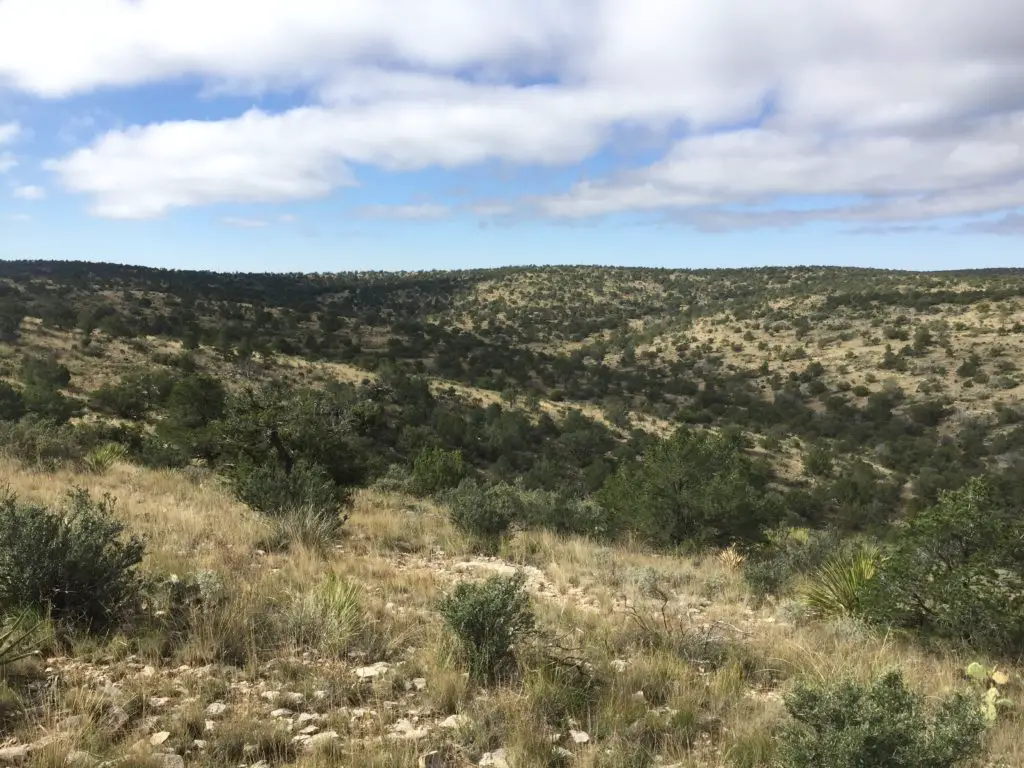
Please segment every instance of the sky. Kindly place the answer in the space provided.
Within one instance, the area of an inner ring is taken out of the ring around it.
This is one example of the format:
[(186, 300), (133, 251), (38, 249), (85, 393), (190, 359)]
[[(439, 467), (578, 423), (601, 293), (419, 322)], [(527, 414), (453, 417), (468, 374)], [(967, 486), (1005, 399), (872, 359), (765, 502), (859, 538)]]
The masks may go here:
[(369, 0), (0, 0), (0, 258), (86, 259), (216, 271), (324, 271), (484, 267), (509, 264), (577, 263), (685, 267), (828, 264), (926, 270), (1024, 265), (1024, 2), (1012, 0)]

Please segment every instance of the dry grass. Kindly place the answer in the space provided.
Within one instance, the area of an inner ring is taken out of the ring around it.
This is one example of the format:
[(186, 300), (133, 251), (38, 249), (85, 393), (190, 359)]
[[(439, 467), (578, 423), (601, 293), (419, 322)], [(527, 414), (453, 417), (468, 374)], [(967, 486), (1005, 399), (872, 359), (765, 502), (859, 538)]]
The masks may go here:
[[(232, 499), (212, 477), (117, 465), (103, 476), (29, 472), (6, 460), (0, 470), (17, 494), (41, 502), (55, 502), (71, 484), (117, 496), (119, 514), (149, 541), (145, 569), (152, 573), (216, 571), (226, 595), (218, 608), (193, 617), (184, 638), (121, 636), (85, 642), (23, 673), (54, 679), (38, 708), (19, 714), (10, 732), (26, 743), (61, 734), (33, 756), (33, 765), (57, 765), (74, 749), (107, 758), (132, 755), (132, 764), (148, 764), (160, 750), (173, 749), (193, 765), (228, 766), (265, 759), (271, 764), (413, 766), (424, 751), (441, 748), (474, 763), (485, 752), (504, 747), (516, 766), (548, 765), (553, 744), (574, 754), (578, 766), (642, 766), (645, 753), (692, 768), (770, 765), (770, 730), (784, 715), (780, 696), (798, 675), (831, 680), (848, 674), (865, 681), (897, 665), (913, 687), (935, 698), (962, 684), (960, 672), (968, 658), (935, 654), (847, 622), (792, 621), (778, 605), (751, 609), (737, 565), (727, 557), (669, 557), (626, 544), (612, 547), (542, 532), (518, 533), (503, 545), (502, 560), (477, 559), (437, 505), (402, 496), (363, 490), (338, 548), (325, 554), (301, 549), (270, 555), (256, 551), (266, 525)], [(507, 562), (530, 569), (530, 586), (548, 650), (525, 649), (522, 680), (488, 691), (473, 688), (434, 611), (437, 598), (457, 579), (482, 576)], [(1007, 717), (989, 735), (993, 753), (1011, 765), (1024, 764), (1024, 738), (1017, 718)], [(299, 727), (269, 713), (285, 706), (339, 738), (308, 753), (291, 741)], [(360, 683), (352, 670), (384, 660), (392, 667), (376, 681)], [(393, 736), (405, 719), (426, 733), (411, 741)], [(208, 728), (206, 706), (223, 702), (228, 710)], [(467, 718), (456, 729), (442, 728), (441, 721), (457, 712)], [(581, 676), (567, 660), (585, 659), (589, 673)], [(576, 745), (569, 730), (586, 731), (590, 742)], [(162, 746), (149, 740), (164, 730), (171, 734)]]

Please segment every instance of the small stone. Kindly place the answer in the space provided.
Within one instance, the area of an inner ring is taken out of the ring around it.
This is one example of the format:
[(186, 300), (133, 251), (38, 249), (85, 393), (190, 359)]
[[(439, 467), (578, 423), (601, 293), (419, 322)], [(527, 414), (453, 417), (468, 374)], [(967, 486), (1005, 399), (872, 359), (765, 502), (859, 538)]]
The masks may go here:
[(424, 691), (427, 687), (427, 680), (424, 678), (415, 678), (411, 681), (416, 691)]
[(300, 707), (304, 705), (306, 700), (305, 696), (301, 693), (295, 692), (290, 692), (285, 694), (284, 698), (287, 703), (292, 706)]
[(621, 659), (615, 659), (611, 661), (611, 665), (615, 671), (622, 673), (628, 666), (628, 661)]
[(148, 701), (150, 708), (155, 709), (161, 709), (167, 705), (170, 701), (170, 697), (150, 697)]
[(0, 764), (12, 764), (19, 763), (27, 759), (29, 754), (29, 745), (15, 745), (2, 748), (0, 748)]
[(315, 725), (308, 725), (301, 729), (299, 732), (300, 735), (309, 736), (316, 734), (319, 730), (319, 726)]
[(171, 736), (170, 732), (166, 731), (163, 731), (152, 734), (149, 740), (150, 745), (155, 746), (160, 746)]
[(305, 712), (298, 715), (297, 722), (300, 725), (304, 725), (313, 722), (318, 722), (322, 717), (316, 713), (311, 713)]
[(471, 723), (471, 719), (467, 716), (463, 714), (455, 714), (450, 716), (440, 723), (440, 727), (442, 728), (455, 730), (463, 727)]
[(263, 760), (261, 760), (249, 767), (251, 768), (270, 768), (270, 764)]
[(393, 738), (412, 740), (420, 739), (428, 735), (429, 731), (424, 728), (418, 728), (409, 720), (403, 718), (392, 725), (390, 735)]
[(553, 753), (557, 756), (568, 759), (573, 759), (576, 757), (572, 751), (560, 746), (553, 747)]
[(272, 701), (277, 699), (281, 695), (280, 691), (272, 690), (261, 692), (260, 696), (264, 699), (268, 701)]
[(386, 662), (377, 662), (372, 665), (356, 668), (354, 672), (357, 677), (361, 680), (372, 680), (385, 674), (390, 670), (390, 665)]
[(160, 764), (161, 768), (185, 768), (185, 763), (183, 758), (179, 755), (175, 753), (166, 753), (162, 754), (156, 755), (153, 758)]
[(292, 711), (286, 708), (279, 708), (274, 710), (270, 713), (271, 717), (280, 719), (290, 717), (293, 713)]
[(207, 706), (205, 713), (207, 717), (214, 718), (222, 716), (228, 710), (228, 705), (222, 702), (213, 702)]
[(157, 673), (156, 669), (150, 665), (145, 665), (140, 672), (141, 677), (149, 678), (154, 677)]
[(482, 757), (478, 765), (482, 767), (485, 766), (490, 766), (493, 768), (510, 768), (506, 755), (505, 748), (501, 748), (492, 752), (485, 753)]
[(588, 744), (590, 740), (589, 734), (583, 731), (575, 730), (570, 730), (569, 735), (573, 742), (578, 745)]
[(202, 739), (195, 739), (192, 743), (192, 747), (198, 750), (204, 750), (207, 748), (208, 742)]
[(644, 692), (642, 690), (638, 690), (631, 695), (632, 699), (639, 702), (643, 702), (646, 700)]
[(207, 732), (215, 731), (216, 725), (215, 721), (207, 719), (204, 724), (204, 730)]

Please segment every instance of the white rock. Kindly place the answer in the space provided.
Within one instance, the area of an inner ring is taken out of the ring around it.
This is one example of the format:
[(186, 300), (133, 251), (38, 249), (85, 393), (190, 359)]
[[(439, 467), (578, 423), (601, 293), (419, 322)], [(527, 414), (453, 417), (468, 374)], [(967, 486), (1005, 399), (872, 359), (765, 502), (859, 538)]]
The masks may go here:
[(505, 748), (501, 748), (492, 752), (486, 753), (482, 756), (478, 766), (490, 766), (493, 768), (510, 768), (506, 755)]
[(301, 729), (299, 732), (300, 735), (309, 736), (316, 734), (319, 730), (319, 726), (315, 725), (308, 725)]
[(440, 728), (451, 729), (458, 729), (471, 723), (471, 719), (467, 716), (463, 714), (453, 714), (440, 723)]
[(162, 745), (172, 735), (167, 731), (162, 731), (152, 734), (149, 740), (150, 745), (155, 746)]
[(313, 722), (318, 722), (321, 718), (320, 714), (304, 712), (298, 715), (297, 722), (300, 725), (304, 725)]
[(260, 696), (264, 699), (268, 701), (272, 701), (276, 699), (281, 695), (280, 691), (272, 690), (261, 692)]
[(170, 701), (170, 697), (150, 697), (148, 701), (149, 707), (153, 709), (160, 709), (166, 706)]
[(276, 718), (286, 718), (290, 717), (293, 713), (292, 711), (286, 708), (279, 708), (274, 710), (270, 713), (271, 717)]
[(390, 665), (386, 662), (377, 662), (368, 666), (360, 667), (355, 670), (355, 675), (361, 680), (372, 680), (385, 674), (390, 670)]
[(149, 678), (154, 677), (157, 673), (155, 668), (150, 665), (145, 665), (140, 672), (141, 677)]
[(611, 666), (618, 672), (623, 672), (628, 666), (628, 661), (621, 659), (615, 659), (611, 661)]
[(207, 717), (215, 718), (223, 715), (228, 710), (228, 705), (222, 702), (213, 702), (207, 706), (205, 713)]
[(412, 681), (413, 687), (418, 691), (424, 691), (427, 687), (427, 680), (424, 678), (414, 678)]
[(0, 748), (0, 764), (13, 764), (25, 761), (28, 757), (29, 753), (29, 749), (28, 745), (15, 745), (6, 747)]
[(192, 743), (192, 747), (199, 750), (205, 750), (208, 744), (206, 740), (199, 739), (195, 739)]
[(575, 744), (581, 745), (589, 743), (590, 737), (588, 733), (578, 730), (570, 730), (569, 735)]
[(418, 728), (409, 720), (403, 718), (392, 725), (390, 732), (390, 737), (410, 740), (414, 740), (426, 737), (430, 733), (427, 729), (422, 727)]
[(306, 700), (305, 696), (301, 693), (295, 692), (290, 692), (285, 694), (284, 699), (290, 705), (300, 707), (304, 705)]

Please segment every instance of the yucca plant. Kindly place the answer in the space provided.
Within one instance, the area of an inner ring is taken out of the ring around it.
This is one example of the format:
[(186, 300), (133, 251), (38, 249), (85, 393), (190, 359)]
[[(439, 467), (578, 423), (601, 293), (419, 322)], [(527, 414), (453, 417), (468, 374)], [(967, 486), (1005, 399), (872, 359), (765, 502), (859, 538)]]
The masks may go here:
[(35, 652), (34, 643), (42, 622), (32, 620), (30, 612), (25, 612), (17, 616), (13, 621), (0, 623), (0, 674), (9, 665), (30, 656)]
[(811, 574), (808, 582), (800, 592), (800, 598), (811, 613), (820, 617), (854, 616), (861, 615), (868, 585), (875, 574), (882, 555), (879, 548), (870, 544), (863, 544), (853, 551), (833, 558)]
[(102, 474), (109, 470), (116, 462), (125, 460), (128, 456), (128, 451), (123, 445), (116, 443), (107, 443), (89, 452), (83, 459), (83, 463), (87, 471), (97, 474)]

